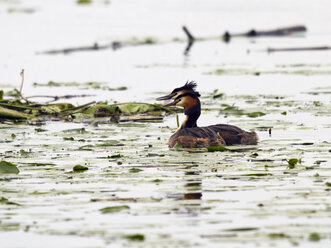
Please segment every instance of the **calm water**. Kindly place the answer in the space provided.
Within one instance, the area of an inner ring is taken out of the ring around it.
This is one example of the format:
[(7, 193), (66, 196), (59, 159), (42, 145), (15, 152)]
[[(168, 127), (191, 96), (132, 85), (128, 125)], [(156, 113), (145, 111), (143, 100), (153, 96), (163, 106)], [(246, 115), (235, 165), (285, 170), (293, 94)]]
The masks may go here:
[[(75, 104), (82, 104), (92, 101), (140, 101), (154, 103), (154, 99), (189, 80), (196, 80), (202, 96), (203, 112), (198, 124), (230, 123), (246, 129), (255, 129), (260, 137), (260, 144), (243, 152), (214, 153), (168, 150), (166, 143), (176, 127), (175, 116), (168, 116), (159, 123), (131, 123), (90, 125), (82, 123), (48, 122), (41, 126), (0, 124), (0, 158), (18, 165), (19, 175), (0, 175), (0, 195), (17, 205), (0, 202), (0, 235), (4, 247), (158, 247), (329, 247), (331, 243), (331, 207), (330, 188), (326, 183), (331, 183), (330, 127), (331, 105), (331, 51), (280, 53), (267, 54), (268, 47), (326, 46), (331, 44), (330, 1), (197, 1), (157, 1), (147, 0), (95, 1), (90, 5), (79, 6), (75, 1), (10, 1), (0, 0), (0, 87), (6, 91), (20, 85), (20, 69), (25, 68), (24, 96), (39, 95), (93, 94), (94, 96), (67, 100)], [(249, 39), (239, 38), (224, 44), (219, 38), (227, 29), (231, 32), (244, 32), (254, 28), (263, 30), (298, 24), (307, 25), (307, 34), (294, 37)], [(96, 42), (101, 45), (116, 41), (129, 42), (151, 38), (157, 42), (151, 45), (130, 46), (119, 49), (53, 55), (39, 54), (48, 50), (92, 45)], [(195, 43), (186, 57), (184, 53), (186, 37), (180, 28), (186, 24), (196, 37), (207, 39)], [(221, 112), (225, 105), (233, 105), (247, 112), (261, 111), (267, 114), (257, 118)], [(35, 87), (33, 83), (45, 84), (51, 80), (65, 83), (72, 82), (81, 83), (82, 87)], [(112, 88), (127, 86), (127, 91), (110, 91), (86, 87), (85, 83), (90, 81), (103, 83)], [(100, 209), (115, 206), (128, 206), (118, 212), (103, 214)], [(72, 173), (72, 167), (78, 164), (87, 165), (89, 170), (83, 173)], [(287, 159), (299, 158), (302, 162), (293, 169), (289, 169)], [(145, 241), (134, 241), (127, 235), (141, 234)], [(211, 98), (215, 89), (225, 94), (224, 98)], [(121, 158), (109, 158), (115, 154), (121, 154)], [(266, 131), (272, 127), (272, 136)], [(320, 238), (313, 242), (314, 235)]]

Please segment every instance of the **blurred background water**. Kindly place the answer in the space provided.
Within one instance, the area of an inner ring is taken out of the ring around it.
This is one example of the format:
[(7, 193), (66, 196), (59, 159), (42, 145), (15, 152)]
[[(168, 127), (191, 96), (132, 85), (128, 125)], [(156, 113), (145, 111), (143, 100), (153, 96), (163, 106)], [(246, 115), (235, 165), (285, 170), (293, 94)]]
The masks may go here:
[[(112, 86), (126, 86), (130, 89), (125, 92), (108, 93), (100, 92), (95, 93), (102, 99), (123, 100), (129, 96), (133, 100), (149, 100), (146, 94), (156, 91), (167, 91), (181, 84), (187, 80), (196, 80), (199, 84), (199, 90), (209, 91), (217, 88), (227, 93), (295, 93), (300, 90), (306, 90), (314, 86), (323, 86), (330, 83), (324, 75), (318, 75), (313, 82), (302, 75), (286, 76), (275, 74), (256, 77), (249, 75), (234, 75), (216, 76), (209, 73), (215, 70), (225, 68), (247, 68), (251, 70), (274, 70), (276, 65), (297, 64), (315, 65), (331, 67), (330, 51), (268, 54), (265, 50), (269, 47), (325, 46), (331, 43), (330, 13), (331, 3), (325, 0), (311, 1), (264, 1), (260, 0), (248, 1), (241, 0), (235, 1), (201, 0), (187, 1), (124, 0), (118, 1), (96, 0), (88, 4), (79, 4), (74, 0), (70, 1), (66, 0), (53, 1), (21, 0), (10, 1), (0, 0), (0, 34), (1, 38), (0, 55), (0, 83), (17, 88), (20, 82), (19, 73), (22, 67), (26, 72), (26, 79), (24, 89), (26, 96), (49, 90), (32, 87), (32, 82), (45, 83), (51, 80), (63, 82), (73, 81), (78, 82), (96, 81), (108, 83)], [(222, 34), (226, 31), (233, 33), (250, 31), (250, 29), (263, 30), (300, 24), (305, 25), (309, 31), (303, 36), (275, 38), (240, 38), (231, 40), (228, 44), (221, 41)], [(150, 38), (157, 42), (153, 45), (125, 47), (115, 51), (111, 49), (105, 50), (80, 52), (69, 54), (46, 55), (38, 53), (48, 50), (84, 46), (91, 46), (95, 43), (102, 45), (117, 41), (126, 41)], [(188, 56), (183, 55), (186, 37), (181, 28), (185, 24), (197, 38), (216, 38), (194, 44)]]

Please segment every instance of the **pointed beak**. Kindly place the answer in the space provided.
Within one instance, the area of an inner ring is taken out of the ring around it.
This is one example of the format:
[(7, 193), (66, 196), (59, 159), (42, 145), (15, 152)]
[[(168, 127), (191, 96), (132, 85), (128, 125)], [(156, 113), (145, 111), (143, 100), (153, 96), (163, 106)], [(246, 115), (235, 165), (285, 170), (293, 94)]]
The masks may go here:
[(172, 102), (171, 102), (167, 104), (163, 105), (163, 107), (167, 107), (176, 105), (177, 103), (178, 102), (174, 101)]
[(176, 95), (176, 93), (174, 93), (164, 96), (162, 96), (155, 99), (159, 101), (164, 100), (168, 100), (172, 98), (172, 97)]

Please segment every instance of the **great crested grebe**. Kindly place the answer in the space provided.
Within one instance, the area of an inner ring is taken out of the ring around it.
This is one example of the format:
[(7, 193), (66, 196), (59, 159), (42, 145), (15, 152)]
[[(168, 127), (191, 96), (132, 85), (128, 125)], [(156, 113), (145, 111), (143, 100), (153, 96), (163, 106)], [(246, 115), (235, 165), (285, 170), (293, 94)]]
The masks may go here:
[(183, 87), (177, 88), (169, 95), (158, 98), (156, 100), (164, 100), (173, 98), (174, 101), (163, 106), (170, 106), (175, 105), (183, 107), (186, 117), (180, 128), (171, 136), (168, 143), (169, 147), (172, 147), (178, 143), (185, 148), (196, 148), (212, 146), (219, 146), (240, 144), (247, 145), (257, 145), (258, 137), (255, 132), (248, 132), (243, 130), (236, 126), (224, 124), (218, 124), (205, 127), (197, 127), (196, 122), (201, 113), (201, 106), (199, 98), (200, 94), (194, 91), (197, 83), (191, 82), (185, 84)]

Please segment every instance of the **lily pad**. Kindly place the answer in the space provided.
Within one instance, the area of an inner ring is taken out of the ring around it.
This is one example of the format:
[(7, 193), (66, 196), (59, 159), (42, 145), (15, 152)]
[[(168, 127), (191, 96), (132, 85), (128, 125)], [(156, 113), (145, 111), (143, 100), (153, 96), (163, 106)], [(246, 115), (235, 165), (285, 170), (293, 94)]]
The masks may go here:
[(163, 109), (161, 106), (155, 104), (137, 103), (124, 103), (118, 105), (119, 109), (124, 113), (134, 114), (135, 113), (144, 113), (154, 111), (159, 111)]
[(320, 235), (317, 233), (315, 232), (310, 234), (308, 239), (310, 240), (308, 241), (316, 242), (320, 241)]
[(80, 165), (77, 165), (73, 167), (73, 171), (78, 172), (84, 171), (88, 170), (88, 167)]
[(327, 187), (331, 187), (331, 183), (330, 182), (326, 182), (325, 184)]
[(0, 163), (0, 174), (18, 174), (20, 172), (16, 165), (12, 164), (12, 163), (2, 160)]
[(119, 107), (115, 105), (109, 105), (102, 103), (104, 104), (97, 104), (88, 108), (87, 110), (83, 111), (83, 113), (91, 116), (100, 117), (106, 116), (117, 115), (121, 113), (121, 111)]
[(256, 112), (248, 113), (247, 116), (252, 118), (261, 117), (259, 116), (264, 116), (265, 114), (265, 113), (258, 111)]
[(129, 210), (130, 208), (129, 206), (125, 205), (122, 205), (118, 206), (114, 206), (106, 207), (98, 210), (104, 214), (114, 213), (119, 212), (125, 210)]
[(96, 144), (96, 146), (101, 147), (116, 146), (121, 146), (125, 145), (116, 140), (107, 140), (101, 143)]
[(130, 168), (129, 171), (131, 173), (137, 173), (143, 171), (142, 169), (136, 168)]
[(112, 158), (121, 158), (122, 157), (121, 154), (114, 154), (110, 156), (107, 157)]
[(218, 151), (220, 152), (227, 151), (231, 151), (231, 149), (221, 146), (209, 146), (211, 147), (207, 147), (208, 152), (214, 152)]
[(182, 144), (178, 143), (176, 143), (173, 148), (178, 149), (179, 149), (183, 148)]
[(129, 235), (126, 235), (125, 238), (131, 241), (143, 241), (145, 240), (145, 236), (142, 234), (133, 234)]
[(291, 169), (295, 168), (296, 164), (300, 161), (296, 158), (292, 158), (287, 161), (290, 169)]
[(13, 205), (20, 206), (20, 204), (10, 201), (6, 198), (5, 197), (1, 197), (0, 200), (0, 204)]
[(268, 237), (272, 239), (286, 238), (290, 237), (283, 233), (271, 233), (267, 235), (269, 236)]

